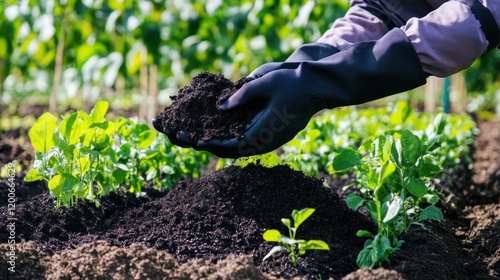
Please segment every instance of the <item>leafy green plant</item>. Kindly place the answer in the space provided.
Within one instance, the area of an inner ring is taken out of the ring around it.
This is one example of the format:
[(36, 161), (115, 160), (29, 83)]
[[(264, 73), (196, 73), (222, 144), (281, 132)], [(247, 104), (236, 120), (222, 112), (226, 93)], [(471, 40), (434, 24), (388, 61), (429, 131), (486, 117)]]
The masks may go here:
[(437, 159), (433, 157), (431, 152), (439, 147), (438, 143), (441, 138), (433, 138), (423, 142), (413, 133), (406, 130), (394, 132), (387, 136), (380, 136), (373, 140), (365, 142), (358, 152), (347, 148), (333, 160), (333, 169), (341, 171), (346, 170), (356, 170), (357, 184), (360, 193), (350, 193), (346, 199), (348, 207), (355, 210), (364, 205), (377, 226), (377, 233), (373, 234), (365, 230), (358, 231), (358, 236), (368, 236), (372, 238), (365, 242), (364, 248), (358, 255), (357, 264), (361, 267), (371, 267), (382, 264), (401, 246), (402, 241), (397, 239), (402, 232), (407, 232), (411, 225), (423, 225), (423, 220), (432, 220), (439, 221), (443, 219), (443, 214), (435, 205), (439, 200), (439, 196), (430, 182), (442, 169)]
[(182, 149), (167, 142), (165, 136), (151, 129), (145, 124), (138, 123), (136, 119), (119, 118), (115, 121), (109, 121), (104, 118), (108, 108), (107, 102), (101, 101), (96, 104), (90, 115), (83, 111), (76, 111), (65, 117), (58, 123), (57, 118), (49, 113), (43, 114), (35, 123), (29, 132), (31, 142), (36, 152), (34, 166), (25, 176), (24, 181), (47, 180), (50, 192), (56, 199), (57, 206), (65, 205), (70, 206), (81, 198), (98, 203), (98, 199), (120, 188), (138, 195), (142, 195), (142, 190), (148, 181), (152, 181), (155, 188), (160, 189), (172, 187), (175, 181), (181, 178), (184, 174), (192, 174), (196, 177), (210, 158), (207, 153), (196, 153), (192, 150)]
[(301, 210), (293, 210), (291, 215), (293, 219), (293, 226), (290, 219), (286, 218), (281, 219), (282, 223), (288, 228), (288, 237), (280, 233), (280, 231), (276, 229), (270, 229), (265, 231), (263, 235), (264, 240), (270, 242), (278, 242), (282, 245), (274, 246), (268, 254), (263, 258), (265, 260), (277, 252), (285, 250), (289, 252), (289, 256), (293, 265), (297, 263), (298, 256), (305, 254), (307, 250), (329, 250), (329, 246), (324, 241), (318, 240), (308, 240), (296, 239), (297, 230), (302, 223), (314, 213), (315, 209), (311, 208), (305, 208)]
[(326, 171), (336, 177), (344, 173), (332, 170), (332, 163), (335, 157), (345, 149), (356, 147), (369, 140), (396, 130), (407, 130), (411, 131), (424, 141), (438, 137), (443, 138), (439, 141), (443, 146), (432, 151), (433, 155), (438, 159), (443, 166), (455, 166), (464, 160), (472, 164), (472, 160), (468, 157), (469, 147), (474, 140), (474, 136), (477, 131), (475, 122), (468, 115), (453, 115), (441, 113), (434, 114), (415, 112), (408, 101), (399, 101), (382, 108), (368, 108), (346, 107), (333, 110), (327, 110), (312, 119), (304, 130), (299, 133), (295, 138), (282, 147), (283, 153), (280, 154), (282, 161), (308, 174), (319, 174)]

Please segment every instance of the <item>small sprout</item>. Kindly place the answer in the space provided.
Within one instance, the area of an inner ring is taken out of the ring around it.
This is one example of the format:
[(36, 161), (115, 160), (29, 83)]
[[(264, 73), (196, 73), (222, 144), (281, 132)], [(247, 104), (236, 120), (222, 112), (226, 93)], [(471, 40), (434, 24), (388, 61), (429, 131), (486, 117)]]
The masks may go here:
[(290, 219), (284, 218), (280, 221), (288, 228), (289, 233), (289, 237), (282, 235), (278, 229), (269, 229), (264, 232), (263, 237), (265, 241), (281, 243), (282, 245), (274, 246), (269, 253), (262, 259), (265, 260), (275, 253), (281, 251), (285, 250), (289, 251), (289, 254), (292, 264), (296, 265), (298, 256), (304, 254), (308, 250), (329, 250), (329, 246), (324, 241), (318, 240), (308, 240), (296, 239), (296, 234), (299, 227), (307, 218), (314, 213), (315, 209), (311, 208), (305, 208), (301, 210), (292, 210), (293, 226)]

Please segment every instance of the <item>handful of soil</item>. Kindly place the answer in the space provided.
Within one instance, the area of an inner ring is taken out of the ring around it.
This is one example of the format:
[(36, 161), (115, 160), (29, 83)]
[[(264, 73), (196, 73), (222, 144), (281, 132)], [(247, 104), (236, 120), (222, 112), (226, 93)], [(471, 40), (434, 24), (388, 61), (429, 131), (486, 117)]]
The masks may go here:
[(227, 139), (234, 138), (243, 139), (246, 126), (263, 107), (262, 103), (249, 103), (234, 110), (224, 111), (218, 109), (218, 105), (225, 101), (249, 80), (244, 76), (234, 83), (220, 74), (215, 74), (207, 72), (202, 72), (193, 78), (191, 84), (180, 89), (177, 96), (173, 100), (171, 105), (165, 107), (163, 111), (156, 116), (156, 123), (155, 127), (162, 132), (169, 128), (174, 134), (179, 131), (183, 131), (195, 142), (202, 140), (206, 141), (212, 139)]

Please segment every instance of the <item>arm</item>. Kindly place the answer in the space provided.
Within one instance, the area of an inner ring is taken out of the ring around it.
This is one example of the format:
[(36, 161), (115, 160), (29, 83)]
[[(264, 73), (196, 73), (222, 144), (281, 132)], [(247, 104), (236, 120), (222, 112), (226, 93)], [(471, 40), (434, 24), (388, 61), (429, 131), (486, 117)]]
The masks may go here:
[[(337, 37), (329, 36), (331, 44), (313, 44), (299, 48), (292, 58), (283, 63), (264, 64), (251, 74), (253, 80), (246, 84), (220, 107), (224, 110), (231, 110), (256, 99), (264, 100), (267, 105), (248, 126), (244, 139), (213, 139), (213, 141), (193, 143), (186, 139), (182, 140), (183, 144), (198, 149), (206, 150), (222, 157), (239, 157), (265, 153), (278, 148), (290, 140), (305, 127), (312, 116), (317, 112), (323, 109), (362, 103), (412, 89), (424, 84), (427, 75), (446, 75), (468, 67), (471, 63), (485, 52), (495, 37), (485, 35), (483, 27), (467, 5), (451, 0), (422, 18), (412, 18), (401, 28), (395, 28), (384, 34), (383, 27), (377, 27), (380, 32), (374, 35), (374, 40), (363, 41), (362, 36), (370, 36), (366, 33), (342, 33)], [(493, 31), (494, 35), (500, 35), (500, 29), (494, 24)], [(168, 135), (172, 139), (177, 140), (175, 135)]]
[[(459, 1), (448, 1), (422, 18), (410, 18), (406, 24), (402, 29), (407, 35), (416, 51), (425, 72), (432, 76), (444, 77), (458, 72), (469, 67), (474, 61), (486, 52), (489, 42), (482, 27), (480, 22), (474, 14), (469, 6)], [(497, 17), (497, 22), (500, 15), (500, 1), (491, 1), (485, 1), (490, 4), (491, 14)], [(500, 30), (497, 23), (497, 31)]]

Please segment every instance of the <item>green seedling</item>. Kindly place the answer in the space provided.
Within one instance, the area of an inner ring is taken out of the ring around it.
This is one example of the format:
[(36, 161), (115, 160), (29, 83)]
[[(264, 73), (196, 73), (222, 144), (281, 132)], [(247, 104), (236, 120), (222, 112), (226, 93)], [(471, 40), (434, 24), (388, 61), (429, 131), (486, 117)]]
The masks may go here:
[(289, 254), (292, 264), (296, 265), (298, 256), (303, 255), (308, 250), (329, 250), (329, 246), (324, 241), (318, 240), (308, 240), (296, 239), (297, 230), (302, 223), (314, 213), (315, 209), (309, 208), (305, 208), (301, 210), (292, 210), (293, 226), (290, 219), (286, 218), (281, 219), (282, 223), (288, 228), (289, 237), (282, 235), (278, 229), (272, 229), (266, 230), (263, 235), (264, 240), (270, 242), (278, 242), (282, 245), (274, 246), (269, 253), (262, 259), (265, 260), (277, 252), (287, 250)]
[(134, 119), (119, 118), (113, 122), (104, 118), (108, 108), (108, 102), (100, 101), (95, 106), (90, 114), (80, 110), (67, 115), (59, 123), (57, 118), (49, 113), (43, 114), (35, 123), (29, 132), (31, 142), (36, 152), (34, 165), (24, 178), (25, 181), (32, 181), (43, 180), (47, 181), (50, 192), (56, 199), (56, 206), (70, 206), (81, 199), (92, 201), (99, 205), (99, 198), (119, 189), (138, 195), (142, 195), (142, 189), (148, 182), (152, 182), (155, 189), (168, 189), (173, 187), (174, 183), (186, 174), (196, 177), (200, 176), (202, 170), (210, 160), (208, 153), (184, 149), (171, 144), (164, 135), (152, 130), (149, 126)]
[(382, 265), (394, 252), (398, 250), (402, 243), (398, 238), (401, 233), (407, 232), (411, 225), (422, 225), (424, 220), (442, 221), (443, 215), (435, 205), (439, 200), (438, 194), (430, 182), (441, 172), (440, 160), (434, 156), (433, 150), (440, 146), (441, 137), (423, 141), (409, 130), (395, 131), (389, 136), (379, 136), (374, 140), (365, 142), (359, 151), (347, 149), (337, 156), (333, 162), (333, 170), (351, 170), (355, 171), (359, 193), (349, 194), (346, 200), (348, 207), (355, 211), (364, 205), (377, 227), (377, 233), (373, 234), (364, 230), (358, 231), (358, 236), (367, 236), (372, 238), (365, 243), (364, 249), (358, 254), (357, 264), (361, 267), (372, 267), (376, 265)]

